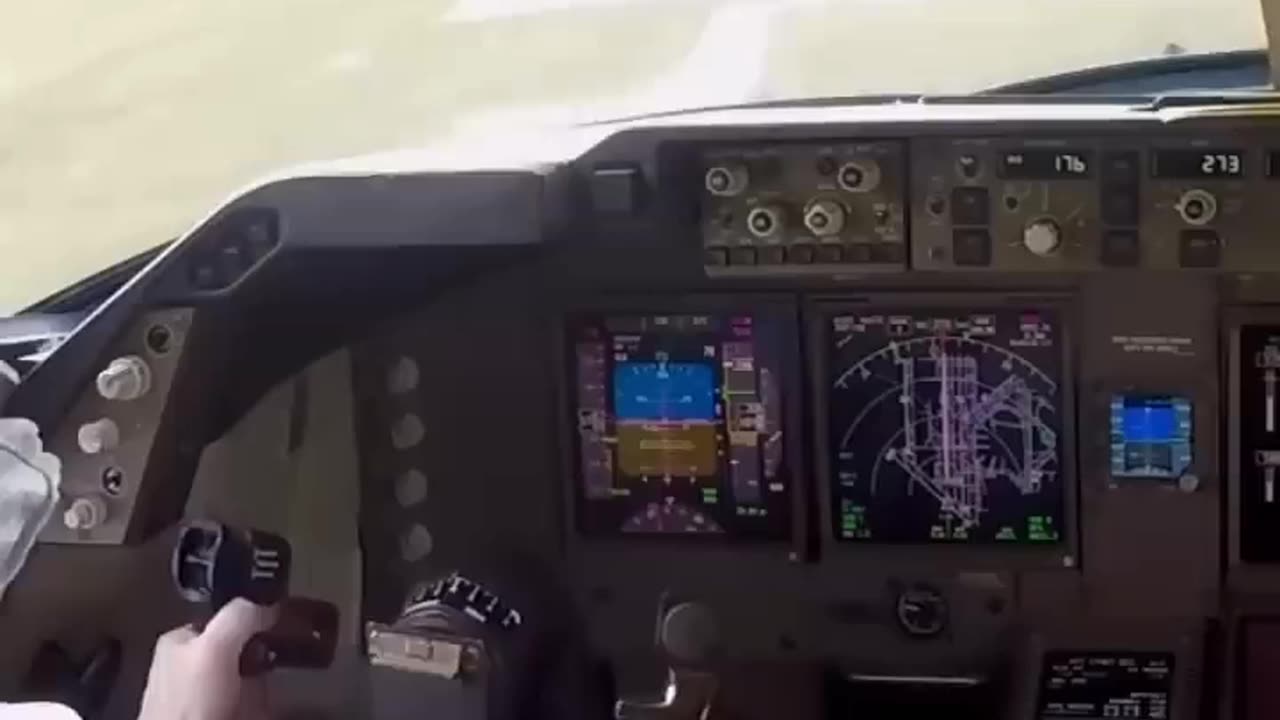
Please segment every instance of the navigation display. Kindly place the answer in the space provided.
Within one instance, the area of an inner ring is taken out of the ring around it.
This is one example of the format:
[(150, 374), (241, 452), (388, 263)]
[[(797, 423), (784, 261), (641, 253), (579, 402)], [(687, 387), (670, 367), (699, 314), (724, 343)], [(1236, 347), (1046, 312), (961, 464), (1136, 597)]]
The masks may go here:
[(870, 308), (827, 316), (828, 418), (833, 530), (836, 539), (851, 542), (1051, 544), (1061, 542), (1064, 526), (1064, 483), (1062, 477), (1062, 336), (1058, 312), (1051, 309), (995, 309), (984, 311)]
[(1158, 395), (1114, 395), (1111, 400), (1110, 413), (1111, 476), (1115, 478), (1136, 478), (1177, 479), (1185, 473), (1192, 463), (1192, 403), (1187, 397)]
[(570, 319), (577, 466), (578, 528), (585, 535), (651, 535), (758, 540), (788, 540), (791, 532), (791, 489), (783, 454), (782, 397), (779, 329), (762, 317), (744, 314), (617, 314), (581, 315)]

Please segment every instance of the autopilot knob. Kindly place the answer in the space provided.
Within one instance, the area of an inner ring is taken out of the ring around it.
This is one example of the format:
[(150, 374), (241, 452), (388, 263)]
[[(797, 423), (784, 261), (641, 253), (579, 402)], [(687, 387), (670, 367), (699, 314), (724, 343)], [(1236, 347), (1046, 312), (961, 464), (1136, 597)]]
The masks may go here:
[(1218, 203), (1216, 197), (1211, 193), (1203, 189), (1193, 188), (1183, 193), (1175, 207), (1180, 216), (1186, 224), (1197, 226), (1202, 226), (1211, 223), (1217, 215), (1218, 209)]
[(1034, 255), (1044, 257), (1051, 255), (1058, 249), (1061, 243), (1061, 230), (1056, 221), (1048, 218), (1041, 218), (1030, 222), (1025, 226), (1023, 234), (1023, 245)]

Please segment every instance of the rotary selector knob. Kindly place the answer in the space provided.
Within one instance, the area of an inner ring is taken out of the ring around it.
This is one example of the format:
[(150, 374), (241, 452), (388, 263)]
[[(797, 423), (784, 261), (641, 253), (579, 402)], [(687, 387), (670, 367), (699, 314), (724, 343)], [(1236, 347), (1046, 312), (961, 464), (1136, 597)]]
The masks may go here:
[(100, 496), (92, 495), (73, 499), (63, 516), (64, 525), (71, 530), (91, 530), (103, 524), (107, 518), (107, 508), (106, 503)]
[(137, 399), (145, 395), (150, 388), (151, 380), (151, 371), (145, 360), (138, 356), (132, 355), (117, 358), (111, 361), (107, 367), (99, 373), (96, 379), (96, 386), (99, 393), (104, 399), (125, 401)]
[(880, 185), (881, 175), (879, 164), (875, 160), (869, 159), (861, 159), (845, 163), (838, 169), (836, 178), (838, 186), (848, 192), (862, 193), (873, 190)]
[(939, 634), (946, 628), (948, 619), (948, 607), (945, 599), (941, 592), (927, 585), (914, 585), (901, 592), (895, 604), (895, 612), (900, 628), (906, 633), (914, 637), (931, 637)]
[(711, 167), (707, 171), (704, 178), (705, 187), (711, 195), (723, 197), (730, 197), (738, 195), (747, 189), (749, 182), (749, 172), (744, 164), (736, 163), (731, 163)]
[(1061, 230), (1056, 222), (1048, 218), (1031, 221), (1024, 229), (1023, 238), (1023, 245), (1032, 253), (1040, 257), (1048, 256), (1055, 252), (1061, 244)]
[(846, 210), (840, 203), (829, 200), (817, 200), (810, 203), (805, 209), (804, 220), (805, 227), (814, 235), (818, 237), (828, 237), (837, 235), (843, 230), (846, 219)]
[(1176, 206), (1177, 211), (1185, 223), (1196, 226), (1202, 226), (1210, 223), (1216, 216), (1218, 209), (1218, 205), (1215, 195), (1203, 189), (1192, 189), (1185, 192), (1181, 197)]
[(772, 237), (783, 229), (784, 223), (784, 214), (781, 207), (774, 205), (763, 205), (753, 208), (748, 214), (746, 220), (747, 229), (754, 236), (760, 238)]
[(77, 433), (77, 439), (80, 449), (87, 454), (94, 454), (112, 450), (118, 446), (120, 439), (120, 431), (117, 423), (109, 418), (101, 418), (101, 419), (81, 425)]

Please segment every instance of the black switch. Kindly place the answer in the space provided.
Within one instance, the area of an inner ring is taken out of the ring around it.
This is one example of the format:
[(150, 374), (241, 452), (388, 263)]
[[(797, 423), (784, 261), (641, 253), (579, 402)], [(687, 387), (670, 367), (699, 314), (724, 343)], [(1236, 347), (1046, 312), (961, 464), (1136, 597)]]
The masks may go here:
[(952, 253), (955, 264), (965, 266), (988, 266), (991, 262), (991, 244), (989, 232), (985, 229), (957, 229), (953, 231), (952, 246)]
[(1101, 177), (1104, 182), (1110, 182), (1130, 184), (1135, 183), (1139, 176), (1139, 153), (1134, 151), (1103, 152), (1102, 158)]
[(1101, 192), (1101, 213), (1104, 223), (1112, 225), (1134, 225), (1138, 224), (1139, 208), (1139, 203), (1137, 190), (1135, 186), (1127, 185), (1103, 184)]
[(951, 193), (951, 217), (953, 224), (962, 225), (987, 225), (989, 218), (989, 198), (987, 189), (983, 187), (971, 187), (963, 186), (954, 188)]
[(772, 265), (784, 263), (786, 258), (785, 247), (778, 245), (773, 245), (760, 248), (758, 259), (760, 265)]
[(730, 256), (730, 260), (731, 264), (736, 266), (747, 265), (756, 265), (757, 261), (757, 253), (755, 248), (749, 247), (739, 247), (731, 249)]
[(728, 264), (728, 251), (724, 248), (709, 248), (704, 251), (704, 262), (705, 266), (714, 267), (721, 267)]
[(797, 245), (791, 247), (788, 252), (788, 261), (793, 264), (811, 264), (814, 259), (814, 248), (809, 245)]
[(872, 246), (861, 243), (850, 245), (845, 254), (845, 258), (846, 262), (857, 264), (874, 263)]
[(639, 168), (635, 166), (596, 167), (592, 172), (589, 182), (590, 195), (595, 212), (599, 214), (612, 215), (633, 215), (639, 211), (643, 203), (644, 181)]
[(887, 244), (877, 244), (871, 246), (871, 261), (875, 263), (884, 264), (894, 264), (903, 263), (905, 256), (904, 245), (897, 243), (889, 243)]
[(817, 256), (819, 264), (838, 264), (843, 262), (843, 248), (838, 245), (820, 245), (817, 250)]
[(1180, 263), (1183, 267), (1194, 268), (1206, 268), (1217, 267), (1220, 263), (1221, 242), (1219, 237), (1215, 231), (1203, 229), (1183, 230), (1180, 236)]
[(1103, 265), (1117, 267), (1136, 266), (1140, 258), (1140, 248), (1138, 234), (1133, 230), (1113, 230), (1105, 233), (1102, 240), (1099, 260)]

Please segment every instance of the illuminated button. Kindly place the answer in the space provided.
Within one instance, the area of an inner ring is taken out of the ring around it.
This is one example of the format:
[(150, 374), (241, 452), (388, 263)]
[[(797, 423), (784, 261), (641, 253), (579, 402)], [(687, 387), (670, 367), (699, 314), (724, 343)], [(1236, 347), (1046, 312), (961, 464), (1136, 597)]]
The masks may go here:
[(733, 248), (730, 252), (730, 264), (737, 266), (745, 265), (748, 266), (753, 266), (757, 264), (757, 253), (755, 248), (747, 247)]
[(770, 265), (783, 264), (786, 260), (786, 252), (784, 247), (779, 245), (773, 245), (760, 248), (758, 254), (758, 262), (762, 265)]
[(820, 245), (817, 249), (817, 262), (821, 264), (838, 264), (843, 262), (843, 248), (838, 245)]
[(813, 246), (807, 245), (798, 245), (790, 247), (787, 254), (789, 262), (793, 264), (809, 264), (813, 262), (814, 258), (814, 250)]
[(1119, 230), (1108, 232), (1104, 234), (1101, 247), (1099, 260), (1103, 265), (1116, 267), (1133, 266), (1138, 264), (1140, 257), (1140, 247), (1137, 232), (1132, 230)]
[(418, 445), (425, 436), (425, 428), (421, 420), (416, 414), (407, 413), (392, 424), (391, 431), (391, 442), (393, 447), (398, 450), (404, 450)]
[(390, 394), (403, 394), (414, 390), (418, 385), (420, 378), (420, 372), (418, 364), (411, 357), (401, 356), (389, 369), (387, 375), (387, 389)]
[(1221, 241), (1217, 233), (1211, 230), (1185, 230), (1181, 232), (1179, 252), (1181, 266), (1191, 268), (1205, 268), (1216, 267), (1220, 264)]
[(77, 441), (81, 450), (88, 454), (95, 454), (116, 448), (120, 440), (120, 431), (118, 425), (109, 418), (101, 418), (101, 419), (81, 425), (77, 432)]
[(704, 265), (711, 267), (721, 267), (728, 264), (728, 251), (724, 248), (709, 248), (704, 251)]
[(991, 262), (991, 243), (988, 231), (984, 229), (958, 229), (953, 231), (952, 244), (952, 255), (956, 265), (969, 266), (988, 266)]
[(951, 218), (953, 223), (959, 225), (987, 225), (989, 218), (989, 197), (987, 189), (983, 187), (955, 187), (951, 193)]

